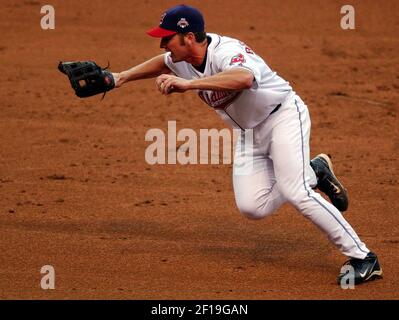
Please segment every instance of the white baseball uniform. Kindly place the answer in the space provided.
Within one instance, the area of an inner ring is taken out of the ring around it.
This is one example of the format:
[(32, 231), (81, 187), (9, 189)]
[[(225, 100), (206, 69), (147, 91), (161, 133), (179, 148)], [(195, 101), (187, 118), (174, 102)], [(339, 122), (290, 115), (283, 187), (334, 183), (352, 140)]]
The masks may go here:
[[(235, 151), (233, 171), (233, 181), (236, 203), (242, 214), (252, 219), (261, 219), (276, 211), (281, 205), (287, 201), (325, 233), (330, 240), (347, 256), (363, 259), (369, 251), (343, 216), (336, 208), (312, 189), (317, 183), (316, 176), (310, 165), (310, 153), (309, 142), (311, 123), (307, 106), (286, 81), (272, 71), (264, 61), (242, 42), (235, 39), (208, 33), (212, 40), (207, 49), (206, 65), (203, 73), (186, 62), (173, 63), (169, 53), (165, 54), (165, 64), (178, 76), (185, 79), (190, 79), (208, 77), (232, 68), (245, 68), (254, 74), (254, 82), (250, 89), (239, 91), (198, 91), (199, 96), (210, 106), (228, 123), (234, 128), (241, 128), (243, 133), (238, 139)], [(249, 146), (245, 144), (244, 136), (247, 129), (252, 129), (253, 143)], [(277, 111), (272, 111), (281, 104)]]

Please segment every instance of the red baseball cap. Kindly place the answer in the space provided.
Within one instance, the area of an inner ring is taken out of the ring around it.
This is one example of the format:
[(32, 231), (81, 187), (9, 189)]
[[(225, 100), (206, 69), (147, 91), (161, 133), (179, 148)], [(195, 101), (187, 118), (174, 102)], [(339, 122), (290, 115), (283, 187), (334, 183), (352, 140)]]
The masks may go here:
[(169, 36), (173, 35), (177, 33), (200, 32), (204, 31), (204, 20), (202, 15), (200, 11), (193, 7), (185, 5), (179, 5), (167, 10), (161, 17), (160, 25), (147, 31), (147, 34), (151, 36), (160, 38)]

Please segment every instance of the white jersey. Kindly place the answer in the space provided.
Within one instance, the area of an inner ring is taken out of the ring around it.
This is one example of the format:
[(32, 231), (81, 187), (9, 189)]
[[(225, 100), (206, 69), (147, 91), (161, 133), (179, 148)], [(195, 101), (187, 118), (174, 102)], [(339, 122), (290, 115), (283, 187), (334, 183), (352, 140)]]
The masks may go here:
[(221, 118), (235, 128), (248, 129), (254, 127), (267, 118), (277, 105), (283, 102), (288, 95), (293, 91), (288, 82), (283, 79), (270, 69), (263, 59), (257, 55), (247, 46), (241, 41), (228, 37), (208, 33), (212, 40), (207, 49), (207, 58), (205, 69), (203, 73), (195, 69), (191, 64), (184, 62), (173, 63), (169, 53), (164, 54), (165, 64), (179, 77), (189, 80), (199, 78), (208, 77), (233, 68), (244, 68), (252, 72), (254, 76), (254, 80), (252, 88), (240, 91), (210, 91), (198, 90), (199, 96), (221, 116)]

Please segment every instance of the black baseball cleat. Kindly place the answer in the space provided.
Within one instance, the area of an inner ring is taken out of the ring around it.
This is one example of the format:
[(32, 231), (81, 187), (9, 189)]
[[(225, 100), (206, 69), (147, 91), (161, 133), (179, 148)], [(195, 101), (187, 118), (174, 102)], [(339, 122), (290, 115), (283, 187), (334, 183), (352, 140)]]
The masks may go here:
[(348, 193), (346, 189), (340, 182), (334, 174), (333, 169), (332, 162), (329, 156), (325, 154), (319, 154), (313, 159), (312, 159), (310, 164), (314, 171), (317, 177), (318, 181), (316, 188), (317, 188), (328, 196), (333, 205), (340, 211), (343, 212), (347, 210), (349, 202), (348, 197)]
[[(363, 259), (352, 258), (345, 262), (343, 266), (348, 265), (353, 267), (354, 275), (354, 280), (355, 284), (359, 284), (368, 281), (376, 279), (382, 278), (382, 270), (379, 264), (377, 256), (373, 252), (369, 252), (365, 258)], [(339, 286), (343, 277), (349, 273), (347, 272), (340, 274), (336, 280)]]

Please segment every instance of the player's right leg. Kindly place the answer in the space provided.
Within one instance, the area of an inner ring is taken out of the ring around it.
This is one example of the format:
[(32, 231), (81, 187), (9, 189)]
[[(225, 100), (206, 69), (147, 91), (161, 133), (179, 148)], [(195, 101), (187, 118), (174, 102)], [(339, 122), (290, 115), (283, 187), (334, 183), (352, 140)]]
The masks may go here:
[(243, 215), (250, 219), (261, 219), (275, 212), (286, 200), (278, 189), (271, 159), (267, 158), (264, 150), (268, 142), (263, 140), (258, 146), (256, 128), (254, 130), (247, 131), (255, 141), (245, 143), (245, 135), (244, 130), (238, 138), (236, 145), (235, 152), (233, 170), (233, 184), (236, 203), (238, 208)]

